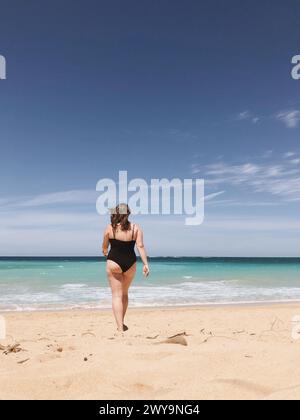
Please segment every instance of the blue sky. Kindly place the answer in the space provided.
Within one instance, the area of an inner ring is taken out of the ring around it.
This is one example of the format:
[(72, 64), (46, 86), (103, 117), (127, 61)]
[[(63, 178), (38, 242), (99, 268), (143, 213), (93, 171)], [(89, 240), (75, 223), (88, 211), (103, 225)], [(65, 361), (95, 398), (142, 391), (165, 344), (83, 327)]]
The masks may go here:
[(177, 1), (55, 1), (43, 3), (36, 1), (1, 1), (0, 32), (0, 53), (7, 59), (7, 80), (0, 80), (0, 255), (98, 255), (101, 230), (108, 219), (98, 216), (95, 209), (95, 185), (100, 178), (108, 177), (116, 179), (119, 170), (128, 170), (129, 178), (205, 178), (207, 194), (221, 193), (206, 203), (206, 222), (198, 227), (186, 227), (180, 217), (139, 216), (135, 219), (143, 226), (150, 255), (300, 255), (300, 146), (300, 82), (291, 78), (291, 57), (300, 53), (298, 24), (300, 15), (300, 6), (298, 1)]

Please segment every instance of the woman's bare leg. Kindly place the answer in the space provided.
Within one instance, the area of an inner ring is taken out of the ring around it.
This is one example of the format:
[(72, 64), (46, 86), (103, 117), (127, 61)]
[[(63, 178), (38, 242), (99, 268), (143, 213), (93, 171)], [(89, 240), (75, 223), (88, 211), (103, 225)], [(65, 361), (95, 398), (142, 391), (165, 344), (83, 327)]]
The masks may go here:
[(124, 273), (123, 272), (122, 290), (122, 294), (123, 312), (123, 320), (124, 320), (128, 306), (128, 291), (136, 272), (136, 262), (129, 270)]
[(124, 331), (123, 324), (124, 319), (123, 296), (123, 274), (121, 268), (115, 263), (111, 261), (107, 261), (107, 275), (109, 280), (112, 293), (112, 307), (115, 318), (117, 325), (118, 331)]

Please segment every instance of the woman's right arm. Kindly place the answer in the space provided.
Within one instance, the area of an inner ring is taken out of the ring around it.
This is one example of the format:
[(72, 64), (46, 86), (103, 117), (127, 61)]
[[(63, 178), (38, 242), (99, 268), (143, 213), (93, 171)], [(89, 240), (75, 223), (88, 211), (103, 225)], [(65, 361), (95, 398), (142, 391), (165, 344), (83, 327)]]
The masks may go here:
[(150, 272), (146, 250), (144, 245), (143, 236), (143, 231), (138, 227), (137, 235), (136, 244), (138, 251), (143, 263), (143, 273), (146, 277), (148, 276)]

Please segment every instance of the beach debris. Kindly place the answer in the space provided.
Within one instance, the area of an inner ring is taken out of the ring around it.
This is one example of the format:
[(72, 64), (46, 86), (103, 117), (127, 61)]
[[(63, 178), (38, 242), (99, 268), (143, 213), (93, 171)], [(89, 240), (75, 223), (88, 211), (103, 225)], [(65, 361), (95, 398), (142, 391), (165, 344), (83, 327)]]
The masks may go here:
[(166, 341), (165, 339), (165, 343), (176, 344), (181, 344), (179, 345), (187, 346), (188, 344), (186, 339), (185, 339), (183, 335), (176, 335), (176, 336), (169, 338)]
[(154, 336), (147, 336), (146, 339), (151, 339), (149, 340), (155, 339), (159, 337), (159, 334), (158, 334)]
[(271, 338), (269, 337), (275, 337), (279, 340), (284, 340), (284, 341), (288, 340), (289, 330), (281, 319), (277, 317), (275, 317), (275, 318), (271, 323), (270, 328), (261, 332), (259, 335), (259, 339), (261, 339), (266, 340)]
[(172, 336), (168, 337), (168, 339), (172, 339), (180, 336), (188, 336), (188, 334), (184, 331), (185, 332), (178, 333)]
[(199, 344), (203, 344), (206, 343), (210, 340), (208, 339), (217, 338), (221, 338), (230, 340), (235, 341), (236, 341), (236, 339), (231, 337), (219, 335), (213, 335), (211, 332), (210, 335), (204, 340)]
[(237, 330), (239, 331), (234, 331), (233, 334), (240, 334), (245, 333), (245, 330)]
[(63, 348), (62, 347), (58, 347), (57, 349), (57, 353), (58, 352), (62, 353), (63, 352)]
[(166, 340), (164, 340), (153, 344), (177, 344), (181, 345), (186, 346), (188, 345), (187, 341), (185, 338), (185, 336), (187, 336), (186, 332), (181, 332), (169, 337), (168, 336)]
[(24, 350), (21, 348), (19, 343), (16, 343), (12, 345), (8, 345), (6, 346), (0, 345), (0, 350), (3, 351), (4, 354), (7, 355), (11, 353), (17, 353)]
[[(83, 360), (86, 362), (88, 361), (88, 357), (86, 355)], [(89, 357), (92, 357), (93, 355), (94, 354), (89, 354)]]
[(30, 358), (29, 358), (16, 362), (19, 364), (23, 364), (30, 360)]

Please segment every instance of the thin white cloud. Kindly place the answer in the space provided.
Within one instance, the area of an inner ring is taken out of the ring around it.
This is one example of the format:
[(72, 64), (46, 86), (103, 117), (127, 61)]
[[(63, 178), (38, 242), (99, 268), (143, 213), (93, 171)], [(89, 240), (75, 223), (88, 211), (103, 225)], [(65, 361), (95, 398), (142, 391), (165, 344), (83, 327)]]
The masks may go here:
[(288, 162), (295, 165), (296, 165), (300, 164), (300, 159), (298, 158), (294, 159), (292, 159)]
[(252, 115), (250, 111), (246, 110), (247, 111), (244, 111), (240, 113), (239, 112), (238, 119), (241, 120), (246, 120), (250, 119)]
[(0, 228), (26, 228), (30, 227), (34, 228), (41, 227), (58, 227), (62, 226), (66, 227), (71, 226), (76, 227), (85, 226), (85, 228), (97, 225), (97, 224), (101, 218), (96, 213), (88, 213), (72, 211), (73, 212), (61, 211), (51, 212), (40, 209), (35, 211), (24, 211), (20, 210), (1, 212), (0, 223)]
[(281, 122), (288, 128), (295, 128), (299, 125), (300, 121), (300, 109), (290, 109), (288, 110), (281, 110), (274, 114), (270, 115), (266, 117), (262, 116), (259, 116), (251, 111), (247, 110), (241, 112), (236, 115), (235, 120), (240, 121), (253, 122), (251, 123), (256, 124), (264, 120), (273, 120), (275, 119)]
[(276, 116), (277, 119), (285, 124), (287, 128), (296, 128), (298, 125), (300, 121), (300, 110), (295, 110), (288, 110), (279, 112)]
[(282, 159), (278, 162), (261, 161), (255, 162), (250, 162), (239, 164), (233, 164), (224, 162), (219, 162), (206, 165), (193, 166), (193, 172), (200, 174), (205, 180), (206, 186), (214, 186), (220, 188), (227, 186), (238, 188), (248, 193), (266, 193), (281, 200), (287, 201), (300, 199), (300, 159)]
[(214, 229), (246, 231), (283, 231), (285, 232), (289, 230), (292, 231), (300, 231), (300, 220), (296, 219), (292, 219), (276, 217), (261, 217), (258, 219), (257, 217), (249, 215), (243, 217), (235, 215), (236, 216), (224, 217), (211, 217), (207, 219), (207, 224), (211, 224), (211, 228)]
[(204, 200), (206, 201), (210, 201), (214, 199), (214, 198), (219, 196), (225, 193), (224, 189), (223, 191), (221, 191), (213, 193), (206, 195), (205, 194)]
[[(47, 208), (61, 206), (89, 205), (93, 204), (96, 205), (96, 201), (99, 195), (99, 192), (91, 190), (71, 190), (69, 191), (61, 191), (53, 193), (43, 194), (32, 197), (24, 196), (19, 197), (1, 198), (0, 201), (0, 210), (11, 210), (21, 208), (33, 208), (42, 207)], [(220, 191), (209, 195), (204, 198), (210, 200), (219, 195), (224, 193), (224, 191)], [(153, 186), (149, 183), (148, 185), (141, 186), (140, 191), (147, 190), (150, 194)], [(161, 190), (169, 189), (169, 184), (161, 185)], [(188, 185), (187, 180), (184, 184)], [(191, 183), (193, 186), (193, 182), (191, 179)]]
[(257, 200), (249, 201), (242, 201), (231, 199), (225, 199), (223, 200), (214, 200), (211, 202), (206, 203), (206, 205), (209, 205), (215, 207), (246, 207), (244, 208), (251, 207), (272, 207), (282, 205), (280, 206), (288, 205), (288, 201), (280, 201), (282, 202), (274, 201), (261, 201)]
[(21, 204), (22, 206), (27, 207), (45, 206), (49, 205), (58, 204), (82, 204), (95, 203), (97, 196), (97, 192), (92, 190), (73, 190), (69, 191), (64, 191), (58, 192), (39, 195), (35, 197), (29, 199), (25, 199)]
[(237, 120), (242, 121), (249, 121), (253, 123), (254, 124), (258, 123), (260, 121), (260, 117), (259, 117), (250, 111), (249, 110), (245, 110), (245, 111), (239, 113), (237, 117)]
[(288, 158), (292, 157), (296, 155), (296, 152), (292, 151), (287, 151), (289, 152), (284, 153), (284, 157), (287, 158)]

